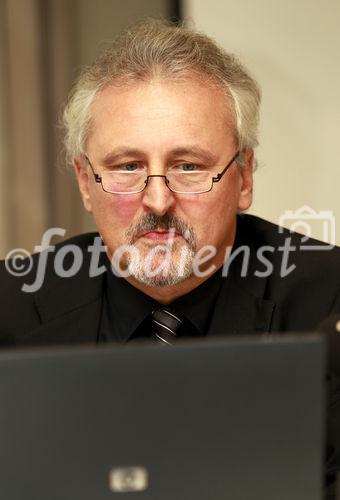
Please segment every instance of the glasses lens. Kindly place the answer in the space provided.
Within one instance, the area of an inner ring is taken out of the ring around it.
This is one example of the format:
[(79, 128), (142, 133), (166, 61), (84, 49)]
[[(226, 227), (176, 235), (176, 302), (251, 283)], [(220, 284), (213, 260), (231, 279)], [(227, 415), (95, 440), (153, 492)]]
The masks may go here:
[(176, 192), (185, 194), (186, 193), (200, 193), (205, 192), (210, 190), (211, 186), (211, 173), (204, 171), (193, 171), (189, 172), (168, 172), (166, 176), (169, 182), (170, 189)]
[[(204, 171), (195, 171), (191, 172), (168, 172), (166, 175), (168, 187), (174, 192), (186, 194), (208, 192), (211, 188), (211, 173)], [(104, 191), (111, 193), (134, 193), (142, 191), (145, 187), (146, 175), (142, 172), (102, 172), (102, 183)]]
[(146, 176), (143, 172), (102, 172), (102, 184), (104, 190), (110, 193), (131, 193), (140, 191), (144, 188)]

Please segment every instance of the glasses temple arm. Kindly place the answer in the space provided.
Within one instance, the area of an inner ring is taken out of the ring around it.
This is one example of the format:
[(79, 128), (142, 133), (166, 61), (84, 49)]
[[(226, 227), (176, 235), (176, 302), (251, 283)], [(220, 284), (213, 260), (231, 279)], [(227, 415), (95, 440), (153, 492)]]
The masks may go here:
[(96, 182), (99, 183), (101, 183), (102, 178), (96, 173), (95, 172), (91, 162), (90, 161), (87, 155), (85, 155), (85, 158), (90, 167), (93, 174)]
[(212, 177), (212, 181), (215, 182), (221, 181), (220, 180), (228, 169), (240, 155), (240, 151), (237, 151), (237, 152), (227, 165), (225, 166), (223, 170), (214, 177)]

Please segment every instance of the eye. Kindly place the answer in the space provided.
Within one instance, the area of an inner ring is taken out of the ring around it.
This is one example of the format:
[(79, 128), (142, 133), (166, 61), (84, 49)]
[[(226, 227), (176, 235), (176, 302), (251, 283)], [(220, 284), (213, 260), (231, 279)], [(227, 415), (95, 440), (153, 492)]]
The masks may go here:
[(117, 169), (117, 170), (125, 172), (134, 172), (140, 170), (141, 168), (139, 164), (135, 162), (130, 162), (118, 166)]
[(200, 168), (197, 164), (191, 163), (183, 163), (179, 165), (175, 168), (182, 172), (189, 172), (196, 171), (200, 170)]

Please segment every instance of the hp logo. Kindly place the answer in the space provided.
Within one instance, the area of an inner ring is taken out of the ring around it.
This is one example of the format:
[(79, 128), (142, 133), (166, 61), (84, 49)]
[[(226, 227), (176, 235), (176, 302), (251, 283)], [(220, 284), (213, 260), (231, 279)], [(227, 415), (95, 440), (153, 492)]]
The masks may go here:
[(144, 467), (134, 466), (125, 467), (113, 468), (110, 472), (109, 482), (111, 491), (116, 493), (131, 492), (136, 492), (145, 491), (148, 486), (148, 475), (147, 471)]

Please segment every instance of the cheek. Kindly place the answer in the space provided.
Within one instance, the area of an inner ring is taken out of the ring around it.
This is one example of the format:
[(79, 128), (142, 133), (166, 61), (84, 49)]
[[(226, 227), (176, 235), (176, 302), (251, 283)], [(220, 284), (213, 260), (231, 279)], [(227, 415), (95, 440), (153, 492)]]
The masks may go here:
[(93, 212), (96, 219), (97, 217), (97, 222), (100, 220), (107, 223), (112, 223), (113, 221), (119, 226), (126, 227), (128, 226), (138, 210), (141, 204), (140, 197), (139, 195), (120, 195), (105, 194), (102, 197), (93, 199)]
[(178, 204), (179, 210), (178, 215), (182, 217), (193, 229), (196, 235), (199, 245), (203, 239), (208, 238), (212, 222), (213, 217), (213, 209), (211, 205), (211, 199), (204, 194), (200, 194), (198, 195), (183, 195)]
[(190, 197), (181, 199), (180, 207), (185, 220), (193, 227), (197, 239), (198, 247), (209, 244), (216, 245), (227, 236), (231, 234), (237, 211), (237, 199), (233, 191), (219, 190), (215, 189), (215, 192), (211, 192), (198, 195), (191, 195)]
[(114, 194), (110, 204), (110, 210), (120, 224), (124, 225), (129, 224), (134, 217), (141, 205), (140, 195), (122, 195), (114, 196)]

